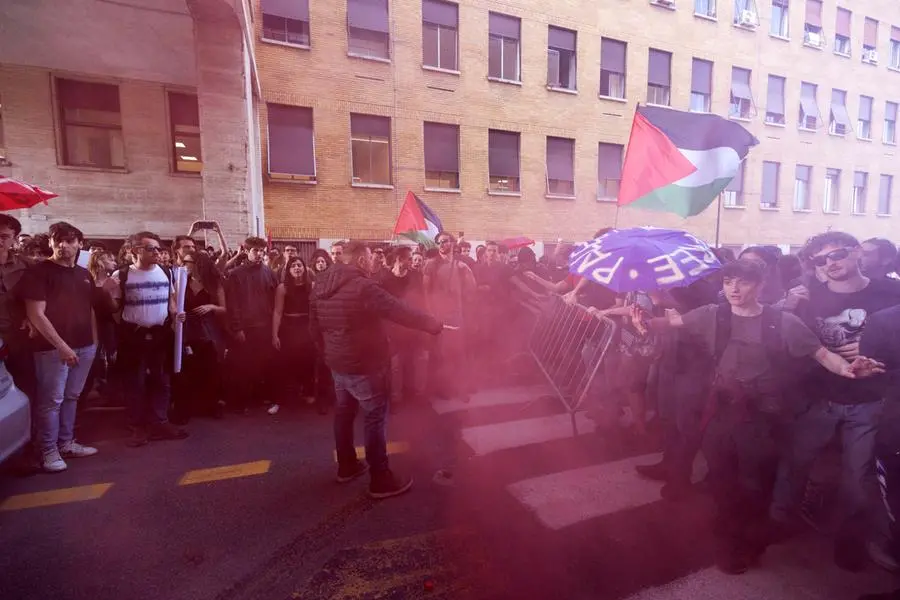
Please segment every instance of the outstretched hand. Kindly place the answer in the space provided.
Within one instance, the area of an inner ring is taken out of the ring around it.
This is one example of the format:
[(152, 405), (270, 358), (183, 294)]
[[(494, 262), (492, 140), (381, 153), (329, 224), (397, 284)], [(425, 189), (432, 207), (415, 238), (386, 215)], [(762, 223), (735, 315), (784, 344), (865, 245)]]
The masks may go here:
[(842, 373), (845, 377), (857, 379), (865, 378), (885, 372), (885, 365), (873, 359), (861, 356), (859, 356), (851, 362), (849, 362)]

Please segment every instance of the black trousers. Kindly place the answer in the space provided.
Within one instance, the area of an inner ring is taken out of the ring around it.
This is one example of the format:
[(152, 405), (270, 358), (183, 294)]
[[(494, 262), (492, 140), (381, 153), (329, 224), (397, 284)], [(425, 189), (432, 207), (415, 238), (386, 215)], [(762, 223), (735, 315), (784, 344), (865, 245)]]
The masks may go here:
[(313, 340), (309, 330), (309, 317), (295, 317), (285, 316), (282, 321), (279, 336), (281, 343), (281, 350), (277, 362), (278, 368), (280, 392), (285, 393), (300, 391), (305, 395), (315, 395), (316, 354)]
[(234, 341), (229, 352), (228, 368), (231, 375), (231, 404), (238, 409), (244, 409), (270, 394), (272, 390), (272, 377), (274, 372), (272, 366), (273, 349), (272, 345), (271, 330), (268, 326), (244, 329), (245, 340), (243, 343)]
[(198, 416), (214, 416), (222, 392), (221, 377), (221, 366), (215, 345), (210, 341), (203, 340), (187, 344), (182, 356), (182, 371), (173, 377), (173, 402), (172, 415), (175, 420), (184, 420)]

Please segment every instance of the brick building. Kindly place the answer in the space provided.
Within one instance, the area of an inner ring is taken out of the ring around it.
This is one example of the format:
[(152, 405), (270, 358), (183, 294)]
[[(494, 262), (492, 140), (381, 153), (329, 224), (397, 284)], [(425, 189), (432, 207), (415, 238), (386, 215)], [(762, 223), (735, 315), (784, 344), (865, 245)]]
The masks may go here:
[(635, 0), (616, 2), (509, 0), (339, 0), (258, 0), (255, 4), (256, 51), (263, 97), (261, 124), (266, 215), (274, 238), (327, 242), (335, 238), (387, 239), (407, 190), (413, 190), (438, 213), (447, 229), (479, 240), (522, 234), (544, 241), (585, 239), (600, 226), (650, 224), (688, 228), (711, 240), (716, 236), (717, 205), (689, 220), (614, 206), (622, 155), (636, 102), (657, 103), (684, 110), (709, 111), (740, 120), (761, 141), (722, 198), (719, 239), (725, 246), (764, 242), (797, 247), (811, 234), (833, 227), (867, 237), (892, 234), (892, 181), (899, 174), (896, 123), (900, 89), (900, 6), (887, 0), (871, 0), (861, 5), (840, 0)]
[(145, 227), (167, 237), (185, 233), (193, 220), (216, 219), (231, 240), (264, 229), (258, 130), (258, 85), (252, 39), (252, 12), (249, 0), (71, 0), (52, 2), (3, 0), (0, 9), (0, 174), (33, 183), (60, 195), (48, 205), (18, 212), (26, 232), (45, 231), (51, 221), (68, 219), (92, 238), (118, 238)]

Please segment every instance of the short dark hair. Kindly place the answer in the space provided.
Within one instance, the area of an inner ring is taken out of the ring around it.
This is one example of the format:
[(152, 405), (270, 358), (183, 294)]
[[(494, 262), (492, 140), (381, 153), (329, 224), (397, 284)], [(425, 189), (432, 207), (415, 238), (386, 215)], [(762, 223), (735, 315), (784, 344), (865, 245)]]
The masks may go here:
[(6, 228), (11, 229), (16, 237), (17, 237), (21, 234), (22, 226), (20, 221), (14, 217), (8, 214), (4, 213), (0, 213), (0, 228)]
[(778, 265), (778, 260), (781, 255), (773, 250), (771, 246), (750, 246), (742, 250), (738, 258), (742, 258), (749, 253), (754, 254), (763, 259), (763, 260), (770, 269), (774, 269)]
[(411, 258), (412, 252), (412, 248), (405, 246), (400, 246), (394, 250), (394, 255), (395, 259), (406, 259)]
[(491, 240), (489, 240), (484, 243), (485, 247), (492, 246), (499, 246), (498, 242)]
[(498, 244), (498, 250), (500, 254), (509, 254), (510, 250), (508, 246), (502, 244)]
[(260, 237), (253, 236), (246, 238), (244, 244), (245, 248), (250, 249), (266, 249), (268, 245), (266, 241)]
[(723, 279), (736, 278), (757, 283), (763, 283), (765, 276), (765, 269), (758, 262), (744, 258), (729, 262), (722, 267), (721, 274)]
[(343, 247), (347, 245), (347, 241), (343, 240), (339, 240), (332, 242), (331, 247), (339, 246)]
[(462, 247), (464, 246), (467, 247), (471, 248), (471, 243), (465, 240), (459, 242), (459, 246)]
[(726, 264), (734, 261), (736, 257), (734, 252), (732, 249), (723, 247), (718, 247), (712, 249), (713, 254), (717, 257), (722, 264)]
[(162, 243), (161, 238), (156, 234), (152, 232), (148, 231), (141, 231), (131, 236), (128, 241), (133, 247), (139, 244), (141, 240), (146, 239), (151, 239), (155, 241), (160, 244)]
[(86, 245), (89, 248), (98, 248), (104, 252), (108, 251), (108, 246), (103, 242), (98, 240), (89, 241)]
[(871, 238), (864, 241), (863, 243), (871, 244), (876, 247), (879, 260), (888, 263), (893, 263), (898, 255), (898, 251), (893, 242), (884, 238)]
[(829, 231), (815, 235), (808, 240), (801, 252), (804, 257), (810, 258), (827, 246), (836, 246), (857, 248), (860, 245), (858, 240), (853, 236), (847, 233), (839, 231)]
[(173, 251), (179, 249), (182, 241), (187, 241), (187, 240), (191, 241), (196, 244), (196, 240), (192, 236), (188, 235), (177, 235), (174, 239), (172, 246)]
[(442, 238), (440, 237), (446, 236), (452, 241), (450, 242), (455, 242), (456, 238), (450, 233), (445, 231), (441, 231), (443, 232), (440, 232), (435, 236), (434, 241), (436, 244)]
[(50, 239), (57, 242), (72, 239), (82, 242), (85, 240), (82, 231), (69, 223), (62, 221), (50, 225), (48, 232)]
[(355, 260), (365, 255), (370, 249), (369, 244), (363, 241), (349, 241), (344, 247), (344, 254), (350, 256), (351, 260)]

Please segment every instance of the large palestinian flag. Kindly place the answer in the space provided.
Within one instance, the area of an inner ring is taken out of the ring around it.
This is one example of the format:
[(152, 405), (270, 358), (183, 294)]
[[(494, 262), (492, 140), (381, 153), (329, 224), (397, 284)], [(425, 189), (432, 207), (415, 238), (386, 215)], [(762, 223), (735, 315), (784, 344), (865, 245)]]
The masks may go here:
[(659, 107), (639, 106), (635, 114), (622, 172), (618, 204), (674, 213), (686, 217), (699, 214), (722, 192), (737, 173), (740, 164), (758, 140), (739, 124), (716, 115), (678, 111)]
[(430, 247), (434, 245), (434, 239), (442, 230), (442, 225), (440, 220), (434, 212), (419, 198), (412, 191), (408, 192), (394, 228), (395, 234)]

